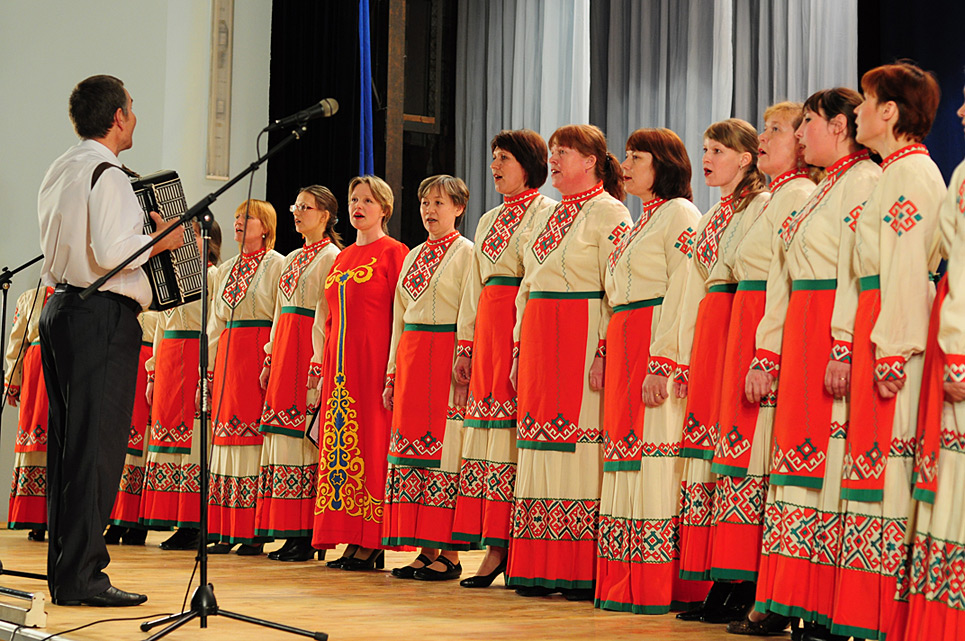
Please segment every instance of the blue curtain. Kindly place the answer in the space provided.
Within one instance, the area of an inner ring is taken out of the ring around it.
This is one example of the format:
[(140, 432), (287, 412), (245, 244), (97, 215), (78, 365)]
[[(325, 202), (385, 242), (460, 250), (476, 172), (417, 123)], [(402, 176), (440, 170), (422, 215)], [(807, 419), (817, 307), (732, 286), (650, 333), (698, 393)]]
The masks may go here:
[(360, 56), (360, 89), (359, 128), (360, 134), (359, 157), (359, 175), (374, 174), (374, 145), (373, 134), (372, 85), (369, 0), (359, 0), (359, 16), (358, 21)]

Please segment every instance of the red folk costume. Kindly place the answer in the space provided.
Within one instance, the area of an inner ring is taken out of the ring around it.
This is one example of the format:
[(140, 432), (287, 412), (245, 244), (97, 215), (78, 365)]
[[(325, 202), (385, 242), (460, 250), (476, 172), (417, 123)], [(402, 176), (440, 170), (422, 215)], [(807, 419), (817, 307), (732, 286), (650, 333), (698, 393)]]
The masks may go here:
[(151, 423), (151, 406), (147, 403), (145, 392), (148, 378), (148, 374), (145, 366), (153, 354), (153, 340), (159, 320), (159, 312), (145, 311), (138, 314), (138, 321), (141, 327), (142, 334), (137, 381), (126, 456), (117, 494), (109, 523), (124, 527), (140, 527), (140, 507), (145, 477), (147, 433)]
[[(943, 403), (943, 381), (960, 383), (965, 377), (965, 262), (960, 259), (965, 253), (965, 165), (964, 161), (954, 171), (939, 217), (942, 255), (949, 261), (946, 276), (939, 285), (939, 294), (932, 311), (919, 416), (915, 495), (918, 500), (908, 575), (909, 596), (906, 612), (895, 617), (896, 626), (888, 634), (889, 641), (953, 641), (965, 637), (965, 583), (962, 579), (965, 554), (965, 507), (961, 498), (965, 479), (965, 403)], [(933, 361), (938, 371), (932, 371), (929, 361)], [(931, 397), (930, 389), (937, 391), (937, 397)], [(942, 303), (942, 291), (948, 292)]]
[(835, 574), (842, 534), (840, 476), (848, 414), (848, 399), (835, 400), (825, 389), (824, 380), (829, 359), (850, 363), (857, 285), (850, 268), (854, 240), (853, 225), (860, 209), (877, 182), (881, 171), (864, 151), (845, 157), (826, 169), (826, 175), (804, 205), (785, 219), (779, 229), (780, 270), (768, 274), (766, 312), (757, 327), (755, 368), (781, 373), (772, 436), (769, 488), (765, 510), (762, 555), (758, 577), (756, 608), (825, 625), (829, 624), (834, 592)]
[(339, 251), (327, 238), (293, 251), (285, 259), (277, 291), (270, 340), (264, 347), (270, 372), (259, 430), (264, 436), (260, 465), (254, 536), (277, 538), (311, 537), (317, 478), (318, 448), (305, 435), (309, 415), (317, 410), (317, 389), (308, 389), (308, 376), (320, 376), (325, 337), (322, 324), (314, 324), (314, 318), (328, 315), (328, 306), (323, 291), (325, 280)]
[(516, 474), (517, 396), (510, 379), (514, 350), (513, 330), (516, 320), (515, 300), (523, 274), (523, 258), (537, 220), (543, 220), (557, 203), (541, 195), (534, 188), (512, 198), (506, 197), (502, 205), (487, 212), (477, 226), (471, 270), (460, 306), (457, 334), (457, 353), (472, 357), (472, 371), (466, 415), (459, 488), (452, 537), (467, 542), (504, 547), (509, 545)]
[(611, 313), (604, 289), (604, 276), (611, 251), (630, 230), (632, 222), (625, 206), (605, 192), (600, 182), (587, 192), (565, 197), (546, 218), (537, 222), (533, 240), (524, 255), (524, 276), (517, 299), (517, 319), (514, 334), (519, 342), (518, 381), (518, 465), (507, 583), (516, 586), (540, 586), (552, 589), (592, 589), (596, 575), (596, 553), (602, 470), (601, 439), (603, 413), (602, 394), (589, 388), (588, 373), (595, 356), (606, 354), (606, 333)]
[[(881, 179), (864, 206), (857, 221), (854, 266), (860, 288), (854, 334), (854, 354), (851, 389), (851, 411), (842, 476), (842, 499), (846, 499), (843, 537), (831, 629), (833, 633), (883, 640), (892, 620), (897, 579), (905, 557), (905, 530), (912, 507), (911, 498), (914, 440), (929, 312), (935, 290), (928, 275), (936, 270), (940, 259), (937, 240), (938, 210), (946, 191), (941, 173), (922, 144), (903, 147), (883, 160)], [(905, 379), (905, 385), (893, 399), (882, 399), (877, 390), (877, 381)]]
[(386, 468), (392, 413), (383, 407), (382, 396), (391, 340), (394, 291), (408, 247), (386, 235), (375, 242), (362, 246), (354, 244), (339, 253), (325, 282), (325, 295), (329, 312), (326, 317), (316, 316), (315, 323), (325, 327), (325, 349), (322, 374), (324, 380), (320, 402), (325, 421), (320, 420), (318, 482), (314, 513), (313, 543), (317, 548), (347, 543), (369, 548), (380, 547)]
[(255, 511), (263, 436), (259, 431), (265, 395), (258, 382), (264, 355), (263, 349), (269, 338), (284, 257), (275, 251), (263, 249), (247, 254), (242, 254), (221, 266), (216, 275), (208, 326), (209, 362), (212, 402), (212, 437), (211, 470), (208, 500), (209, 539), (226, 543), (255, 543)]
[[(198, 528), (200, 524), (200, 442), (195, 434), (207, 438), (207, 430), (197, 430), (196, 402), (200, 380), (198, 369), (201, 301), (196, 301), (160, 312), (154, 338), (152, 355), (145, 363), (149, 382), (154, 381), (152, 416), (139, 521), (148, 528), (165, 529), (172, 527)], [(210, 265), (207, 273), (209, 289), (211, 293), (216, 268)]]
[(658, 615), (701, 601), (708, 585), (679, 579), (679, 551), (677, 540), (680, 471), (679, 446), (683, 405), (668, 398), (661, 407), (644, 408), (641, 395), (642, 383), (648, 372), (668, 375), (668, 392), (672, 394), (670, 379), (674, 361), (655, 359), (651, 369), (651, 345), (663, 349), (668, 340), (676, 351), (677, 305), (689, 272), (690, 240), (701, 215), (689, 200), (679, 198), (667, 201), (657, 198), (644, 204), (641, 216), (610, 255), (605, 281), (607, 296), (614, 312), (608, 325), (606, 371), (604, 392), (603, 479), (601, 498), (595, 605), (603, 609)]
[(770, 196), (764, 192), (755, 196), (741, 212), (734, 211), (734, 194), (725, 197), (703, 217), (694, 241), (694, 260), (684, 290), (679, 328), (679, 349), (676, 367), (681, 378), (689, 383), (680, 454), (684, 457), (680, 517), (680, 577), (693, 580), (710, 579), (712, 526), (720, 517), (713, 509), (716, 483), (711, 464), (718, 438), (718, 418), (726, 341), (736, 284), (732, 270), (736, 249), (747, 231), (760, 215)]
[(452, 539), (452, 528), (458, 485), (463, 426), (462, 413), (453, 406), (452, 368), (454, 364), (459, 306), (472, 259), (473, 244), (455, 231), (440, 239), (427, 241), (410, 251), (404, 261), (395, 293), (392, 339), (386, 375), (394, 387), (394, 405), (385, 492), (382, 538), (382, 546), (422, 546), (454, 550), (468, 549), (468, 545)]
[[(776, 403), (776, 388), (756, 405), (748, 402), (745, 392), (746, 375), (755, 357), (755, 339), (759, 323), (764, 314), (766, 300), (772, 293), (766, 289), (769, 272), (781, 272), (778, 229), (791, 212), (799, 211), (815, 187), (805, 171), (793, 170), (774, 179), (770, 186), (772, 196), (763, 213), (750, 227), (738, 246), (733, 259), (733, 273), (738, 282), (727, 337), (719, 415), (719, 433), (711, 469), (718, 476), (715, 497), (711, 567), (711, 578), (715, 580), (739, 580), (756, 581), (760, 557), (764, 510), (768, 484), (768, 460), (771, 444), (771, 431)], [(783, 296), (786, 307), (787, 287), (780, 287), (774, 295)]]
[(46, 492), (46, 460), (48, 404), (40, 356), (39, 325), (42, 308), (54, 290), (50, 287), (27, 290), (18, 297), (6, 357), (6, 370), (5, 391), (19, 398), (19, 413), (18, 428), (14, 446), (13, 478), (10, 495), (7, 528), (12, 529), (45, 529), (47, 521)]

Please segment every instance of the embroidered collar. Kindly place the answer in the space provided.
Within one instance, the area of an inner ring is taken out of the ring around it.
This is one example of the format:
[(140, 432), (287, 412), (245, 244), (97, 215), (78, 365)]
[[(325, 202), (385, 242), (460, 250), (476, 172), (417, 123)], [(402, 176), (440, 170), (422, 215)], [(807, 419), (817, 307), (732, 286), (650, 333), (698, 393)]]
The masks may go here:
[(262, 247), (262, 248), (253, 252), (246, 253), (242, 251), (241, 256), (245, 259), (250, 260), (264, 255), (267, 251), (267, 247)]
[(826, 168), (826, 175), (829, 176), (836, 174), (842, 174), (848, 169), (861, 160), (865, 160), (870, 158), (870, 152), (867, 150), (861, 150), (861, 151), (845, 156)]
[(330, 238), (326, 236), (321, 240), (311, 244), (306, 244), (303, 248), (305, 252), (309, 252), (314, 253), (323, 248), (331, 242)]
[(425, 247), (434, 248), (443, 245), (449, 246), (454, 240), (460, 236), (460, 232), (457, 230), (456, 230), (438, 239), (434, 240), (430, 239), (425, 242)]
[(908, 145), (894, 152), (882, 160), (882, 170), (886, 169), (892, 164), (901, 159), (910, 155), (921, 154), (928, 156), (929, 153), (926, 147), (920, 143), (917, 143)]
[(604, 190), (602, 180), (589, 190), (576, 194), (564, 196), (562, 199), (562, 204), (581, 204), (594, 197), (601, 194)]
[(784, 173), (774, 179), (770, 184), (770, 190), (772, 194), (774, 193), (783, 186), (795, 178), (809, 178), (808, 170), (801, 168), (796, 168)]
[(609, 257), (609, 265), (611, 273), (619, 260), (626, 250), (628, 246), (650, 220), (658, 208), (668, 201), (656, 196), (655, 198), (643, 204), (643, 210), (641, 215), (630, 231), (620, 242), (612, 252)]
[(507, 207), (513, 207), (519, 205), (525, 205), (539, 194), (538, 189), (530, 189), (512, 197), (504, 196), (504, 205)]

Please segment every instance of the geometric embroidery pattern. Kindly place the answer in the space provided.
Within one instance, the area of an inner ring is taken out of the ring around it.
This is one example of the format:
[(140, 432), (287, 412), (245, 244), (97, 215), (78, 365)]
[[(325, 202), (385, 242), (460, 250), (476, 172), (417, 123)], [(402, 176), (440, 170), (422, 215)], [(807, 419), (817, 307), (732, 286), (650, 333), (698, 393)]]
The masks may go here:
[(929, 535), (918, 533), (915, 538), (912, 555), (910, 586), (912, 593), (923, 594), (928, 601), (935, 601), (950, 609), (961, 612), (965, 610), (965, 544), (956, 541), (935, 539)]
[(576, 500), (560, 499), (525, 499), (517, 498), (513, 520), (513, 538), (519, 539), (565, 541), (595, 541), (599, 515), (599, 500), (591, 499)]
[(317, 464), (303, 466), (272, 464), (262, 466), (259, 474), (258, 495), (259, 500), (271, 499), (294, 500), (313, 500), (315, 496), (315, 482), (317, 475)]
[[(18, 429), (16, 436), (15, 443), (16, 451), (22, 451), (21, 448), (41, 446), (47, 444), (47, 438), (46, 427), (41, 424), (36, 424), (30, 429)], [(46, 416), (43, 417), (46, 421)]]
[(714, 501), (713, 516), (713, 524), (726, 523), (742, 525), (762, 525), (768, 485), (767, 477), (759, 476), (750, 476), (739, 478), (726, 475), (718, 476)]
[(261, 437), (259, 430), (260, 421), (256, 421), (249, 423), (243, 423), (237, 415), (232, 415), (228, 421), (219, 421), (214, 424), (213, 431), (214, 436), (219, 438), (240, 437)]
[(258, 482), (258, 476), (244, 477), (229, 476), (212, 473), (210, 481), (208, 501), (210, 505), (231, 509), (254, 509), (256, 505)]
[(516, 475), (516, 464), (496, 462), (483, 460), (463, 459), (460, 472), (459, 495), (470, 498), (496, 502), (509, 503), (513, 501)]
[(386, 482), (385, 504), (416, 504), (421, 506), (454, 509), (459, 485), (459, 473), (427, 468), (417, 468), (405, 466), (389, 466)]
[(632, 426), (631, 426), (628, 432), (617, 441), (613, 441), (608, 430), (605, 430), (603, 434), (603, 453), (604, 461), (628, 461), (639, 460), (641, 456), (643, 442), (636, 435)]
[(778, 501), (766, 505), (762, 551), (764, 555), (775, 554), (791, 558), (801, 559), (816, 565), (835, 566), (840, 556), (843, 533), (842, 515), (837, 513), (822, 511), (813, 508)]
[(568, 231), (585, 202), (589, 199), (603, 192), (603, 187), (601, 183), (586, 192), (572, 196), (564, 197), (562, 202), (556, 207), (553, 213), (549, 218), (544, 228), (536, 238), (533, 245), (533, 252), (540, 264), (544, 262), (547, 256), (557, 248)]
[(481, 248), (482, 253), (494, 264), (496, 263), (506, 248), (522, 220), (525, 212), (529, 205), (538, 194), (537, 190), (531, 189), (511, 199), (507, 196), (504, 200), (503, 206), (497, 214), (493, 224), (482, 243)]
[(46, 497), (46, 473), (47, 471), (45, 466), (23, 466), (14, 468), (11, 491), (11, 497)]
[(960, 213), (965, 214), (965, 180), (963, 180), (958, 189), (957, 200), (958, 208)]
[(674, 244), (674, 248), (676, 249), (689, 258), (692, 258), (692, 249), (695, 233), (695, 231), (690, 227), (689, 227), (679, 235)]
[(409, 440), (400, 429), (393, 429), (389, 451), (390, 455), (398, 457), (439, 459), (443, 446), (443, 441), (436, 437), (428, 430), (419, 439)]
[(702, 231), (695, 245), (695, 258), (709, 270), (717, 262), (719, 240), (727, 227), (734, 214), (733, 201), (733, 193), (720, 201), (720, 205), (713, 213), (708, 223)]
[(124, 493), (135, 496), (141, 496), (144, 483), (144, 468), (139, 465), (124, 465), (118, 491)]
[(743, 435), (737, 425), (733, 425), (730, 430), (723, 434), (723, 438), (718, 439), (715, 450), (715, 458), (730, 458), (735, 459), (739, 458), (750, 449), (752, 444), (750, 440)]
[(287, 432), (300, 432), (307, 416), (300, 411), (295, 403), (287, 409), (275, 410), (267, 404), (264, 407), (261, 419), (261, 424), (274, 427)]
[(899, 237), (904, 233), (910, 231), (916, 224), (922, 220), (922, 217), (914, 203), (901, 195), (896, 202), (891, 206), (887, 214), (884, 216), (883, 221), (893, 229)]
[(601, 435), (599, 429), (585, 429), (566, 419), (562, 414), (558, 414), (556, 418), (539, 425), (528, 412), (519, 423), (517, 436), (518, 440), (538, 442), (559, 443), (575, 442), (580, 443), (600, 443)]
[(144, 489), (153, 492), (193, 493), (200, 492), (200, 465), (191, 463), (182, 464), (175, 462), (154, 462), (147, 463)]
[(781, 449), (776, 441), (772, 446), (772, 463), (771, 472), (778, 474), (810, 474), (826, 461), (826, 453), (817, 449), (808, 437), (794, 447), (789, 447), (786, 451)]
[(854, 208), (845, 216), (844, 221), (849, 227), (853, 233), (856, 229), (856, 225), (861, 212), (863, 208), (863, 205), (859, 205)]
[(692, 411), (686, 418), (683, 431), (683, 442), (688, 446), (698, 449), (713, 451), (714, 445), (718, 440), (719, 434), (719, 427), (717, 424), (710, 426), (705, 425), (698, 420)]
[(883, 575), (896, 577), (906, 557), (906, 547), (903, 542), (906, 528), (906, 519), (894, 519), (856, 514), (847, 514), (845, 518), (840, 564), (842, 568), (878, 573)]
[(222, 299), (230, 308), (234, 308), (245, 296), (252, 279), (267, 251), (267, 247), (250, 254), (241, 254), (232, 268), (222, 294)]
[(681, 446), (680, 442), (666, 443), (654, 443), (644, 441), (641, 445), (641, 458), (652, 457), (657, 458), (666, 457), (679, 457)]
[(515, 396), (501, 404), (492, 394), (481, 400), (476, 400), (470, 391), (467, 404), (466, 419), (471, 420), (489, 421), (494, 420), (507, 420), (506, 427), (515, 427), (518, 404), (518, 400)]
[(601, 514), (599, 523), (598, 556), (604, 559), (627, 563), (660, 564), (671, 563), (679, 557), (677, 519), (630, 519)]
[(434, 272), (441, 262), (448, 249), (459, 236), (459, 232), (455, 231), (437, 240), (427, 240), (423, 245), (414, 261), (401, 281), (403, 289), (410, 295), (413, 300), (417, 300), (427, 288)]
[[(608, 260), (610, 273), (612, 273), (616, 264), (629, 245), (649, 221), (652, 217), (655, 211), (666, 201), (658, 197), (649, 201), (643, 205), (643, 210), (641, 215), (628, 234), (624, 234), (621, 227), (617, 241), (618, 243), (615, 248), (611, 253)], [(626, 225), (626, 222), (621, 222), (621, 226)]]
[(713, 513), (716, 484), (712, 482), (706, 483), (690, 483), (685, 481), (681, 484), (680, 513), (680, 522), (682, 526), (699, 527), (710, 527)]
[(301, 252), (288, 265), (280, 278), (279, 287), (285, 295), (286, 299), (290, 299), (294, 293), (301, 275), (319, 252), (332, 241), (327, 237), (322, 240), (312, 244), (304, 246)]

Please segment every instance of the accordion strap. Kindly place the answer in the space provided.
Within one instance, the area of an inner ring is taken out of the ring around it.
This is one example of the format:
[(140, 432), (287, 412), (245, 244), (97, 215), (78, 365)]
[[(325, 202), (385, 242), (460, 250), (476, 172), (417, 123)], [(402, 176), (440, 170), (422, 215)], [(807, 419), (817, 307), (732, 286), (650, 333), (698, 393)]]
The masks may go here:
[(135, 172), (122, 165), (120, 167), (109, 162), (102, 162), (96, 166), (92, 174), (91, 183), (91, 190), (93, 188), (102, 174), (109, 168), (117, 168), (121, 170), (130, 177), (135, 178), (141, 177)]

